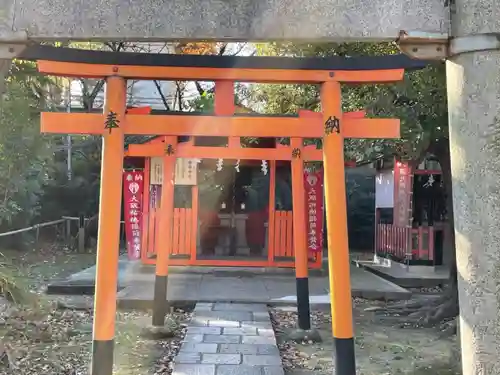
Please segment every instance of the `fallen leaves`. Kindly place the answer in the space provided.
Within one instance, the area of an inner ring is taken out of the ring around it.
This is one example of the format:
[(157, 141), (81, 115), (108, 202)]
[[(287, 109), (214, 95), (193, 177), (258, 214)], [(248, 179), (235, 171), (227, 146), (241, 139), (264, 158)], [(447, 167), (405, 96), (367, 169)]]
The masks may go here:
[[(0, 298), (0, 375), (89, 375), (92, 346), (93, 296), (42, 296), (43, 288), (47, 281), (84, 269), (93, 263), (93, 255), (72, 253), (63, 249), (47, 248), (43, 250), (12, 254), (8, 257), (15, 260), (15, 281), (27, 282), (27, 288), (36, 291), (36, 304), (21, 306)], [(185, 332), (184, 322), (190, 320), (190, 313), (182, 310), (175, 310), (167, 317), (168, 335), (157, 340), (148, 340), (141, 337), (141, 330), (151, 322), (150, 313), (137, 311), (120, 311), (116, 313), (115, 354), (115, 363), (116, 373), (122, 375), (152, 374), (157, 375), (168, 375), (172, 373), (170, 364), (180, 348), (180, 344)]]
[[(0, 328), (2, 332), (0, 350), (0, 373), (31, 375), (39, 374), (62, 375), (88, 375), (92, 340), (92, 316), (90, 311), (60, 310), (54, 309), (46, 312), (27, 310), (13, 306), (1, 315), (4, 323)], [(115, 342), (115, 365), (121, 375), (136, 375), (139, 368), (149, 374), (152, 369), (155, 375), (171, 374), (170, 363), (178, 351), (185, 332), (185, 325), (180, 323), (189, 320), (190, 314), (181, 310), (177, 310), (166, 318), (169, 323), (169, 336), (158, 340), (147, 340), (142, 338), (140, 334), (145, 322), (151, 322), (151, 316), (144, 312), (118, 312)]]
[[(273, 326), (278, 338), (278, 347), (280, 351), (285, 372), (300, 369), (305, 370), (316, 371), (322, 369), (322, 364), (315, 353), (309, 353), (302, 350), (303, 346), (310, 346), (315, 343), (311, 340), (303, 341), (299, 343), (287, 339), (287, 331), (296, 328), (297, 324), (297, 317), (296, 308), (290, 309), (277, 308), (271, 310), (271, 319)], [(329, 312), (317, 311), (311, 311), (311, 323), (314, 328), (322, 324), (331, 324), (331, 317)]]

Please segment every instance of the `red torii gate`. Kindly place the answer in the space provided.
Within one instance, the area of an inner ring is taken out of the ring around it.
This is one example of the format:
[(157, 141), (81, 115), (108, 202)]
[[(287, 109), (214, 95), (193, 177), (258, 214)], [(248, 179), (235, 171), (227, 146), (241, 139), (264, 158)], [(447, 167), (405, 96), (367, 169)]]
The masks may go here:
[[(327, 65), (328, 59), (282, 59), (240, 58), (236, 61), (210, 56), (177, 56), (86, 51), (64, 53), (60, 51), (54, 55), (65, 62), (39, 61), (38, 66), (41, 73), (63, 76), (107, 79), (104, 114), (43, 113), (41, 117), (41, 131), (48, 133), (98, 134), (103, 136), (103, 148), (95, 302), (94, 341), (92, 375), (111, 375), (113, 367), (113, 350), (118, 254), (119, 234), (123, 156), (124, 156), (124, 134), (165, 135), (169, 141), (165, 150), (164, 181), (172, 181), (177, 147), (177, 136), (228, 136), (231, 144), (238, 137), (248, 136), (263, 137), (291, 137), (292, 185), (299, 193), (294, 195), (294, 206), (297, 212), (294, 216), (296, 256), (297, 298), (300, 328), (306, 330), (310, 328), (307, 267), (307, 255), (303, 215), (304, 207), (302, 176), (303, 172), (302, 145), (301, 138), (322, 138), (328, 239), (332, 320), (337, 374), (350, 375), (355, 373), (353, 329), (350, 284), (343, 141), (347, 137), (382, 138), (399, 138), (399, 119), (346, 119), (341, 110), (341, 83), (387, 83), (403, 80), (404, 70), (391, 64), (387, 56), (358, 59), (354, 58), (336, 58), (336, 67)], [(321, 83), (322, 119), (314, 122), (309, 118), (255, 117), (234, 117), (227, 113), (210, 116), (159, 116), (126, 114), (126, 83), (127, 79), (156, 79), (270, 82)], [(163, 324), (167, 306), (166, 295), (168, 268), (168, 260), (158, 257), (155, 287), (155, 324)], [(164, 183), (162, 187), (162, 212), (172, 212), (173, 183)], [(167, 215), (162, 225), (166, 228), (171, 228), (171, 215)], [(160, 241), (166, 245), (170, 233), (164, 230)]]

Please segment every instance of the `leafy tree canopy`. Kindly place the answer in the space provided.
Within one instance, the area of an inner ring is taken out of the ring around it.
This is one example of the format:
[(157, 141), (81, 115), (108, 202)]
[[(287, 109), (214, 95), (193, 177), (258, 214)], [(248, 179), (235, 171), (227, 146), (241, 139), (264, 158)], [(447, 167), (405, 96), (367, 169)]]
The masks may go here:
[[(343, 111), (351, 111), (365, 109), (370, 116), (385, 117), (395, 117), (401, 119), (401, 130), (402, 136), (400, 140), (346, 140), (345, 145), (346, 158), (362, 161), (369, 161), (382, 156), (393, 155), (405, 159), (419, 160), (435, 141), (448, 137), (447, 121), (445, 73), (444, 63), (436, 63), (421, 70), (406, 72), (404, 81), (388, 85), (367, 85), (351, 86), (343, 85)], [(390, 43), (378, 44), (357, 43), (325, 44), (270, 43), (257, 45), (257, 54), (263, 56), (285, 56), (310, 57), (347, 56), (345, 57), (384, 55), (399, 53), (396, 46)], [(277, 84), (273, 85), (253, 85), (254, 105), (260, 106), (265, 113), (296, 113), (299, 108), (320, 111), (320, 91), (318, 85), (302, 85)], [(317, 144), (320, 140), (314, 140)]]

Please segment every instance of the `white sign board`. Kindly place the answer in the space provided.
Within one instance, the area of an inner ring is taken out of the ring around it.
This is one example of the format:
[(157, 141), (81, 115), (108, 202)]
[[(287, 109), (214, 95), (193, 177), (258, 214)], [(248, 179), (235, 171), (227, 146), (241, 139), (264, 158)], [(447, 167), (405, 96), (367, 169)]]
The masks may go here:
[[(188, 158), (176, 158), (175, 175), (175, 185), (197, 185), (197, 166), (198, 164), (196, 159)], [(150, 184), (162, 185), (163, 177), (163, 157), (152, 157), (150, 164)]]
[(376, 177), (375, 186), (375, 208), (394, 208), (394, 172), (391, 170), (388, 171), (384, 171), (377, 173)]

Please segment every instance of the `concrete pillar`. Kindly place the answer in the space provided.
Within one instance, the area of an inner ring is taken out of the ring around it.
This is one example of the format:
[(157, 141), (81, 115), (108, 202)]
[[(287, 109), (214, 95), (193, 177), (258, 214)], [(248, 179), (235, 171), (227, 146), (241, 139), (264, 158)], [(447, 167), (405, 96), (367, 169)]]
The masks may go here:
[[(486, 374), (491, 375), (500, 374), (498, 363), (500, 356), (500, 150), (500, 50), (460, 54), (447, 61), (447, 81), (453, 196), (454, 207), (460, 312), (460, 327), (463, 374), (470, 375)], [(500, 14), (495, 0), (456, 0), (452, 17), (452, 36), (462, 36), (500, 31)]]

